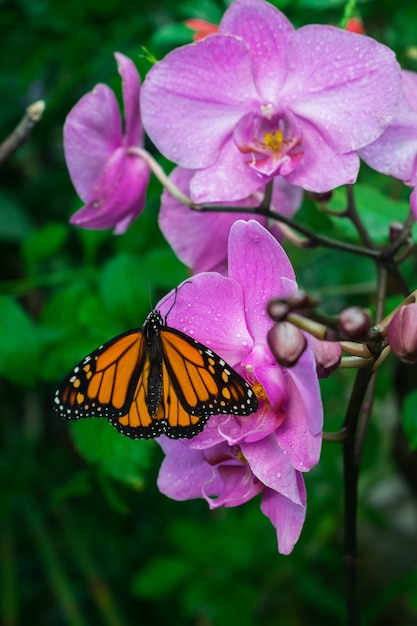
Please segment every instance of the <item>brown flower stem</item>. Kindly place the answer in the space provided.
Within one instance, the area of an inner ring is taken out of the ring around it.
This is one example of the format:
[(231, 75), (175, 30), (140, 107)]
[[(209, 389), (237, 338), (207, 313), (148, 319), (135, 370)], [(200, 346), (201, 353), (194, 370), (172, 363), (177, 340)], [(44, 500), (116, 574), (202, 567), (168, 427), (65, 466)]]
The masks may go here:
[(346, 584), (346, 626), (359, 626), (360, 621), (357, 584), (358, 559), (357, 554), (357, 491), (359, 471), (359, 463), (356, 451), (356, 435), (359, 418), (368, 387), (373, 375), (372, 368), (358, 370), (342, 428), (347, 432), (347, 437), (343, 444), (344, 486), (344, 557)]
[(12, 132), (0, 145), (0, 166), (7, 160), (28, 140), (31, 132), (36, 123), (41, 119), (45, 106), (45, 101), (39, 100), (28, 107), (23, 118)]
[(374, 250), (333, 239), (323, 235), (319, 235), (313, 232), (308, 228), (295, 222), (291, 219), (272, 210), (259, 207), (236, 207), (222, 206), (202, 205), (200, 206), (191, 206), (192, 209), (202, 212), (239, 213), (246, 213), (253, 216), (262, 215), (280, 223), (284, 223), (295, 231), (304, 235), (307, 239), (306, 244), (302, 247), (316, 247), (320, 246), (341, 251), (377, 260), (381, 254), (378, 250)]
[(365, 246), (371, 249), (376, 248), (367, 230), (359, 216), (356, 206), (354, 195), (353, 185), (347, 185), (346, 188), (347, 198), (348, 202), (346, 211), (346, 215), (350, 220), (355, 227)]

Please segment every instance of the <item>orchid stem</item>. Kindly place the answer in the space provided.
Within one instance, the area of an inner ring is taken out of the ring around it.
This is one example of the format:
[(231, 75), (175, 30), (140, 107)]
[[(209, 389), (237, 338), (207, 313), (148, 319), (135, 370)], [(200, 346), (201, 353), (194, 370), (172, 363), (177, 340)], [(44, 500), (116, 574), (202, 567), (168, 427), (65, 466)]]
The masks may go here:
[(204, 205), (198, 206), (194, 205), (190, 208), (203, 212), (235, 213), (233, 212), (244, 213), (256, 216), (261, 215), (287, 225), (294, 230), (302, 234), (307, 238), (309, 247), (321, 246), (377, 260), (380, 255), (380, 251), (365, 248), (330, 238), (322, 235), (318, 235), (302, 225), (297, 223), (283, 215), (279, 214), (272, 210), (265, 210), (262, 206), (258, 207), (234, 207), (222, 206)]
[(354, 195), (353, 185), (347, 185), (346, 187), (347, 201), (348, 203), (346, 211), (346, 215), (350, 220), (355, 227), (365, 246), (371, 249), (376, 248), (368, 232), (359, 216), (356, 206)]
[(363, 402), (370, 382), (373, 376), (373, 371), (369, 368), (358, 370), (344, 421), (343, 428), (348, 434), (343, 446), (344, 482), (344, 555), (346, 582), (346, 626), (359, 626), (360, 621), (358, 600), (357, 579), (358, 562), (357, 553), (357, 491), (359, 471), (359, 464), (356, 452), (356, 433)]
[(0, 166), (13, 155), (22, 145), (28, 141), (31, 132), (36, 123), (40, 121), (45, 108), (45, 103), (43, 100), (39, 100), (27, 107), (25, 114), (14, 130), (12, 132), (0, 145)]
[(130, 147), (128, 151), (129, 154), (133, 154), (143, 159), (147, 164), (153, 173), (172, 196), (178, 200), (182, 204), (190, 208), (194, 209), (198, 208), (193, 201), (175, 186), (163, 169), (150, 153), (143, 149), (138, 147)]

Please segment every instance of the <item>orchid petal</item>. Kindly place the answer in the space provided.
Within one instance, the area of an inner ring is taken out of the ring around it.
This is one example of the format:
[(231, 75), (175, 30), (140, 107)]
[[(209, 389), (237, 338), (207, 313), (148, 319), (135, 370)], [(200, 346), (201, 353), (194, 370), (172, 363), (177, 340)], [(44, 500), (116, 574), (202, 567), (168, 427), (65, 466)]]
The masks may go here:
[(261, 189), (271, 178), (259, 176), (243, 158), (234, 141), (230, 139), (220, 148), (217, 160), (211, 165), (203, 169), (197, 170), (190, 182), (190, 194), (193, 201), (200, 204), (230, 201), (236, 202), (242, 198), (246, 197)]
[(296, 476), (296, 472), (289, 459), (282, 450), (274, 434), (272, 434), (259, 441), (251, 443), (241, 443), (241, 449), (243, 454), (255, 476), (267, 487), (285, 496), (297, 504), (301, 504), (300, 496)]
[(401, 99), (393, 120), (382, 135), (375, 141), (361, 150), (360, 155), (368, 164), (379, 172), (393, 176), (412, 186), (417, 185), (417, 74), (414, 72), (402, 70), (402, 92)]
[(141, 211), (145, 203), (146, 190), (149, 177), (149, 169), (139, 157), (127, 155), (124, 149), (120, 148), (115, 151), (93, 186), (90, 190), (87, 200), (88, 204), (71, 217), (71, 223), (87, 228), (96, 229), (112, 228), (118, 225), (118, 232), (121, 232), (120, 224), (123, 220), (127, 226)]
[(202, 497), (202, 485), (206, 485), (206, 492), (210, 495), (217, 493), (222, 486), (222, 481), (216, 477), (216, 472), (211, 466), (207, 464), (201, 452), (197, 450), (192, 450), (179, 441), (168, 440), (165, 436), (157, 439), (166, 455), (160, 469), (157, 484), (160, 492), (175, 500), (184, 500)]
[(231, 133), (238, 119), (253, 107), (258, 98), (252, 79), (250, 58), (244, 42), (233, 36), (213, 35), (205, 39), (173, 51), (150, 70), (141, 90), (141, 100), (142, 118), (145, 129), (156, 146), (169, 158), (182, 166), (196, 169), (213, 164), (224, 141)]
[[(226, 275), (227, 267), (227, 249), (230, 227), (238, 219), (250, 219), (250, 216), (243, 213), (214, 213), (193, 211), (186, 207), (174, 198), (166, 189), (162, 196), (159, 223), (161, 230), (179, 258), (187, 265), (193, 268), (194, 273), (206, 271), (217, 271)], [(196, 171), (177, 167), (170, 176), (171, 181), (183, 192), (188, 194), (190, 181)], [(257, 197), (253, 196), (238, 202), (242, 206), (255, 206), (260, 203), (262, 196)], [(264, 217), (257, 217), (258, 221), (266, 226), (268, 220)], [(285, 203), (284, 189), (281, 195)], [(226, 204), (235, 205), (231, 202)]]
[(314, 363), (310, 366), (308, 354), (303, 354), (300, 360), (305, 359), (305, 369), (300, 367), (295, 371), (296, 366), (287, 370), (287, 381), (288, 399), (283, 408), (286, 412), (286, 417), (275, 433), (280, 446), (291, 461), (294, 467), (300, 471), (308, 471), (319, 461), (322, 440), (321, 431), (319, 427), (322, 422), (322, 406), (317, 379), (314, 371), (308, 377), (308, 369), (313, 369)]
[(297, 472), (297, 480), (300, 498), (302, 504), (297, 504), (284, 496), (269, 489), (265, 489), (262, 496), (261, 509), (264, 514), (269, 518), (276, 529), (277, 533), (278, 547), (280, 553), (285, 554), (289, 554), (292, 550), (300, 535), (305, 518), (306, 510), (305, 506), (306, 496), (304, 482), (301, 474)]
[[(284, 277), (293, 282), (293, 290), (296, 289), (294, 271), (288, 258), (280, 245), (270, 233), (255, 221), (244, 222), (239, 220), (231, 228), (229, 240), (229, 275), (245, 287), (246, 319), (250, 333), (255, 340), (265, 342), (266, 333), (272, 323), (266, 311), (266, 307), (270, 298), (280, 295), (282, 282), (276, 277)], [(256, 282), (252, 279), (256, 275)]]
[(274, 100), (278, 98), (287, 75), (286, 64), (286, 47), (288, 38), (294, 30), (287, 18), (274, 7), (268, 3), (257, 0), (245, 0), (238, 2), (234, 2), (225, 13), (219, 27), (219, 33), (231, 34), (242, 38), (248, 47), (253, 61), (254, 80), (264, 100)]
[(140, 86), (140, 80), (138, 72), (132, 60), (117, 51), (114, 55), (116, 59), (119, 73), (122, 78), (122, 86), (124, 107), (125, 127), (125, 146), (141, 146), (143, 143), (143, 130), (140, 118), (139, 98)]
[(303, 151), (303, 157), (298, 164), (286, 177), (288, 181), (309, 191), (320, 193), (325, 192), (347, 183), (355, 183), (359, 167), (359, 158), (355, 151), (345, 154), (340, 154), (338, 150), (331, 145), (321, 133), (321, 129), (306, 120), (302, 120), (298, 123), (302, 129), (303, 139), (302, 147)]
[(215, 509), (221, 506), (228, 507), (237, 506), (248, 501), (261, 492), (263, 487), (261, 483), (255, 479), (249, 468), (245, 464), (241, 463), (239, 465), (231, 466), (224, 464), (220, 464), (217, 469), (219, 476), (223, 482), (223, 486), (216, 497), (210, 498), (207, 492), (208, 486), (212, 492), (212, 485), (204, 485), (203, 495), (208, 503), (210, 509)]
[(122, 139), (122, 129), (119, 109), (117, 101), (112, 90), (103, 84), (99, 84), (89, 93), (79, 100), (67, 116), (64, 126), (64, 142), (65, 158), (72, 182), (79, 196), (86, 202), (91, 187), (98, 177), (115, 149), (120, 146)]
[[(253, 343), (252, 339), (246, 327), (243, 312), (243, 296), (241, 287), (236, 281), (214, 273), (203, 273), (195, 276), (181, 285), (176, 292), (176, 298), (175, 305), (170, 312), (168, 319), (170, 325), (193, 337), (208, 347), (212, 348), (233, 367), (250, 351)], [(157, 307), (164, 316), (172, 304), (172, 298), (166, 297)]]
[[(288, 106), (295, 114), (317, 126), (327, 141), (341, 153), (347, 153), (360, 148), (374, 140), (381, 134), (392, 118), (399, 100), (401, 77), (399, 67), (392, 50), (370, 38), (329, 26), (310, 25), (295, 31), (288, 43), (288, 62), (291, 70), (281, 95), (283, 106)], [(372, 107), (368, 102), (372, 96)]]

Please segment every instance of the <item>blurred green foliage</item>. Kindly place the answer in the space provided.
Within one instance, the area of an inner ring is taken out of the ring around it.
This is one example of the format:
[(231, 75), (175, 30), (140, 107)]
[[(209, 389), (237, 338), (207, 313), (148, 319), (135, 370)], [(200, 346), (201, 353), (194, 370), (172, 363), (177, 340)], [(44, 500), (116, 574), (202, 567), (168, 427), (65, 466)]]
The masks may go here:
[[(85, 354), (119, 332), (141, 325), (150, 308), (148, 283), (153, 303), (188, 275), (165, 242), (157, 227), (160, 187), (154, 180), (150, 186), (146, 211), (124, 236), (82, 231), (68, 225), (68, 217), (80, 205), (68, 177), (63, 156), (62, 129), (66, 114), (81, 96), (99, 82), (108, 83), (120, 97), (120, 83), (113, 56), (115, 49), (133, 58), (143, 77), (151, 66), (143, 46), (159, 59), (172, 47), (192, 40), (183, 20), (195, 16), (218, 22), (227, 4), (214, 0), (119, 2), (115, 0), (92, 0), (58, 3), (51, 0), (1, 0), (0, 29), (3, 51), (0, 60), (0, 138), (5, 138), (17, 124), (28, 104), (42, 97), (47, 110), (29, 140), (0, 170), (0, 384), (2, 437), (0, 506), (1, 510), (0, 602), (3, 625), (129, 625), (161, 626), (167, 623), (204, 626), (337, 624), (343, 622), (342, 507), (341, 448), (325, 443), (321, 463), (306, 478), (308, 493), (307, 520), (300, 540), (290, 557), (278, 556), (273, 528), (260, 512), (258, 499), (239, 508), (209, 512), (204, 502), (172, 502), (157, 492), (156, 479), (162, 453), (153, 441), (131, 441), (122, 437), (108, 424), (94, 420), (69, 426), (55, 418), (51, 405), (55, 384)], [(363, 459), (360, 501), (359, 539), (362, 568), (361, 593), (365, 625), (417, 625), (416, 514), (416, 457), (409, 456), (411, 467), (404, 468), (404, 439), (399, 417), (403, 398), (406, 429), (415, 446), (415, 382), (414, 368), (394, 369), (394, 359), (383, 368), (377, 382), (377, 400)], [(372, 263), (323, 249), (304, 251), (288, 246), (301, 285), (319, 295), (329, 313), (354, 303), (372, 307), (376, 278)], [(393, 47), (403, 67), (417, 71), (417, 6), (414, 0), (371, 0), (357, 3), (368, 34)], [(386, 241), (389, 220), (404, 218), (409, 194), (400, 186), (363, 168), (358, 191), (358, 206), (378, 245)], [(344, 14), (343, 0), (276, 0), (296, 26), (314, 22), (337, 24)], [(353, 374), (342, 372), (322, 382), (327, 431), (340, 428)], [(299, 218), (324, 233), (354, 241), (356, 236), (341, 220), (323, 215), (307, 197)], [(414, 289), (416, 258), (408, 259), (405, 271)], [(333, 209), (343, 209), (343, 190), (335, 192)]]

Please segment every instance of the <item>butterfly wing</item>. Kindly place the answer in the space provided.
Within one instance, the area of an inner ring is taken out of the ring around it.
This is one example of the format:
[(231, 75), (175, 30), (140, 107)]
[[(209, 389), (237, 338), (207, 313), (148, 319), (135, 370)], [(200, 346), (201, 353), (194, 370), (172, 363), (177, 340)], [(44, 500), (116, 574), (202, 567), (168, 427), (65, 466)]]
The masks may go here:
[(249, 415), (257, 410), (258, 402), (254, 392), (245, 380), (212, 350), (176, 329), (163, 327), (159, 334), (162, 350), (162, 396), (157, 413), (153, 416), (149, 416), (146, 401), (146, 392), (148, 388), (150, 365), (149, 358), (145, 361), (144, 366), (138, 381), (132, 404), (126, 415), (110, 420), (121, 433), (133, 438), (153, 438), (164, 434), (173, 439), (193, 437), (202, 431), (211, 415), (224, 414)]
[[(119, 432), (131, 438), (153, 438), (164, 434), (171, 438), (190, 438), (201, 432), (211, 415), (224, 414), (249, 415), (257, 410), (258, 402), (254, 392), (242, 377), (212, 350), (176, 329), (156, 326), (158, 331), (152, 338), (151, 349), (147, 342), (144, 329), (129, 331), (111, 340), (87, 356), (62, 383), (55, 395), (55, 410), (64, 419), (77, 419), (91, 417), (106, 417)], [(154, 415), (149, 410), (148, 390), (155, 387), (155, 380), (161, 380), (161, 395), (158, 407)]]
[(194, 339), (175, 329), (166, 327), (161, 332), (161, 338), (163, 357), (163, 403), (167, 424), (166, 433), (170, 438), (185, 437), (192, 437), (202, 430), (211, 415), (223, 414), (248, 415), (258, 410), (258, 402), (253, 390), (247, 382), (217, 354)]
[(136, 329), (122, 334), (99, 347), (79, 363), (61, 385), (55, 394), (54, 403), (55, 411), (62, 417), (69, 420), (90, 417), (105, 417), (111, 420), (126, 413), (132, 403), (146, 358), (146, 343), (141, 329)]

